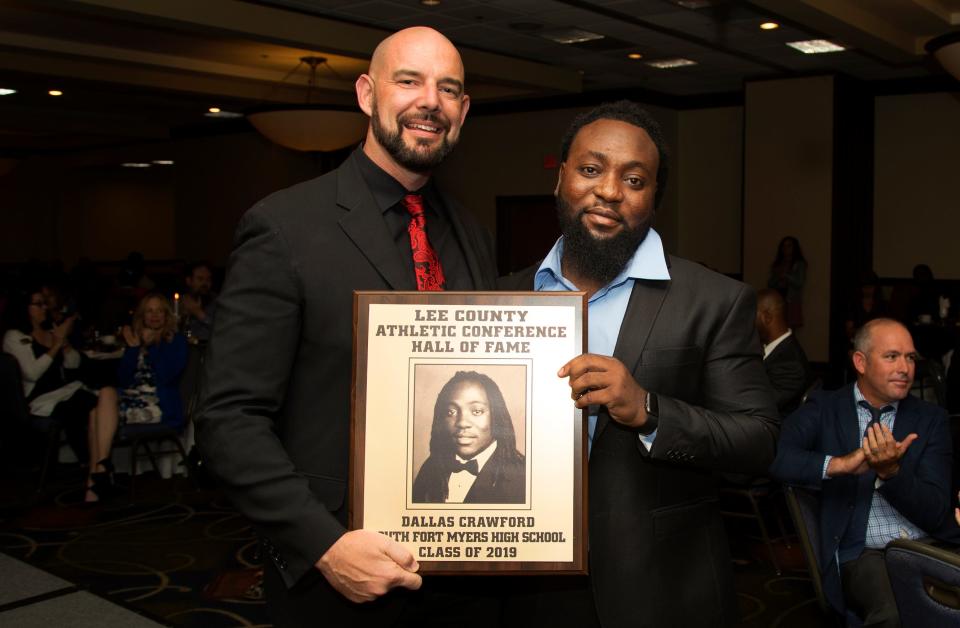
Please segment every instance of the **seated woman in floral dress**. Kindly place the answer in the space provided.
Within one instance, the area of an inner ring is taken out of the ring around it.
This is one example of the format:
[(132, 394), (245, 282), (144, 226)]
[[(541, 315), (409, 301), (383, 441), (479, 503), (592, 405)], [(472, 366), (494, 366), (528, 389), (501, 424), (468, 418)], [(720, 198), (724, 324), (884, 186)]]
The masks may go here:
[(176, 331), (176, 319), (169, 301), (165, 296), (158, 293), (147, 294), (140, 302), (134, 314), (132, 326), (123, 327), (123, 336), (127, 346), (118, 371), (119, 403), (121, 421), (127, 425), (155, 424), (159, 423), (178, 429), (183, 426), (184, 414), (179, 388), (179, 379), (186, 365), (188, 356), (188, 346), (184, 337)]

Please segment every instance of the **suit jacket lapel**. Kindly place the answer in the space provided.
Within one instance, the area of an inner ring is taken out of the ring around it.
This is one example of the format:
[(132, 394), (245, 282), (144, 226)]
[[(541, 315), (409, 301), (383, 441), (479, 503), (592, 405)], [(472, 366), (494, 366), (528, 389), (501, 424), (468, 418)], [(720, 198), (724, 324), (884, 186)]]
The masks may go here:
[[(635, 374), (653, 326), (659, 313), (670, 286), (670, 281), (646, 280), (639, 279), (634, 281), (634, 286), (621, 325), (613, 356), (622, 362), (630, 373)], [(594, 435), (594, 442), (610, 420), (606, 412), (599, 413)]]
[[(363, 180), (355, 161), (355, 157), (351, 155), (338, 170), (337, 204), (348, 212), (339, 221), (341, 228), (389, 285), (393, 290), (416, 290), (414, 275), (406, 270), (409, 266), (402, 258), (388, 230), (380, 209), (377, 205)], [(338, 272), (335, 268), (330, 272)]]
[(838, 420), (836, 421), (839, 434), (839, 442), (843, 444), (848, 453), (862, 446), (862, 438), (863, 434), (860, 431), (857, 407), (852, 384), (846, 388), (847, 393), (844, 397), (843, 403), (840, 409)]
[[(913, 397), (909, 396), (900, 401), (894, 423), (893, 434), (895, 439), (899, 442), (903, 440), (909, 434), (917, 431), (917, 427), (919, 416), (915, 410), (916, 406)], [(910, 455), (910, 450), (908, 449), (905, 455)]]

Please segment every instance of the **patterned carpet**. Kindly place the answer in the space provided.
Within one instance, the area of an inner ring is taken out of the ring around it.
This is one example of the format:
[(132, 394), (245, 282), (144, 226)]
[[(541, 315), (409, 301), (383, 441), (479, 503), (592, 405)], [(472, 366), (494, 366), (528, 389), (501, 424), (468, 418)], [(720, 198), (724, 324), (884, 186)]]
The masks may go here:
[[(61, 467), (44, 499), (31, 505), (30, 483), (8, 479), (0, 484), (0, 551), (76, 584), (80, 588), (137, 611), (161, 623), (184, 627), (269, 626), (257, 581), (254, 537), (250, 528), (217, 492), (209, 489), (198, 491), (190, 480), (182, 478), (166, 480), (144, 476), (137, 483), (137, 499), (131, 502), (125, 493), (108, 505), (89, 508), (81, 505), (76, 468)], [(765, 553), (765, 547), (747, 535), (754, 533), (748, 525), (731, 525), (737, 587), (744, 628), (774, 627), (785, 628), (830, 625), (819, 612), (798, 546), (776, 545), (783, 575), (777, 577)]]

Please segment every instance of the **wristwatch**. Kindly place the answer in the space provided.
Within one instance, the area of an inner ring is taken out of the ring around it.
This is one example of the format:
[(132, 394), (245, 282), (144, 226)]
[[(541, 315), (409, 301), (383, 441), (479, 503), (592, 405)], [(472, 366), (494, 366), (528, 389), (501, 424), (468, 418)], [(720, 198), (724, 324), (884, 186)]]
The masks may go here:
[(644, 426), (638, 429), (641, 435), (649, 435), (658, 428), (659, 410), (658, 396), (653, 392), (647, 391), (645, 402), (645, 409), (647, 416), (647, 420)]

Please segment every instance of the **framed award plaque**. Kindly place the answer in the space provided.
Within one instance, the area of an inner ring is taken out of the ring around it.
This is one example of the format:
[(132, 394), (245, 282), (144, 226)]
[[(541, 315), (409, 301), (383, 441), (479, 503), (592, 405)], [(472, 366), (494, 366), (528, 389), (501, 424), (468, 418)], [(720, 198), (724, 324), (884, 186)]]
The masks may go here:
[(418, 560), (421, 573), (586, 573), (586, 417), (574, 406), (567, 379), (556, 376), (560, 367), (586, 350), (586, 295), (581, 292), (355, 292), (350, 489), (350, 527), (382, 532), (408, 548)]

